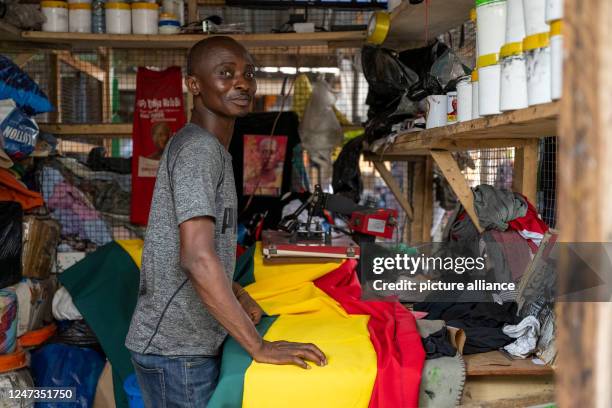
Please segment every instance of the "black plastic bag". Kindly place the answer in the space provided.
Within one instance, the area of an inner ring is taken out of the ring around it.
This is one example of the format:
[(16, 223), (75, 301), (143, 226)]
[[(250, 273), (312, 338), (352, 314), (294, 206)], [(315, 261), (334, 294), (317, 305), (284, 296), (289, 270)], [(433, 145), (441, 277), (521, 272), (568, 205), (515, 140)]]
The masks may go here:
[(21, 259), (22, 249), (22, 232), (23, 212), (20, 204), (16, 202), (9, 201), (5, 202), (0, 202), (0, 289), (17, 283), (22, 279)]
[(359, 161), (363, 146), (364, 136), (360, 136), (351, 140), (345, 144), (333, 165), (332, 185), (334, 193), (341, 193), (352, 199), (354, 202), (358, 203), (363, 189), (363, 184), (359, 167)]

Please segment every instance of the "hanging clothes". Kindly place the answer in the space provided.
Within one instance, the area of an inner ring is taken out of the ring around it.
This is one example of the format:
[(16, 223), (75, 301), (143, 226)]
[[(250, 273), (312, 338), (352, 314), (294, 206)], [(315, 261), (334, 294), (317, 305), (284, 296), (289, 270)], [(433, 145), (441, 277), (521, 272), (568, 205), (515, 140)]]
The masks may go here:
[(44, 205), (44, 202), (41, 194), (27, 189), (22, 183), (17, 180), (12, 172), (4, 168), (0, 168), (0, 201), (14, 201), (19, 203), (24, 211), (30, 210), (37, 207)]

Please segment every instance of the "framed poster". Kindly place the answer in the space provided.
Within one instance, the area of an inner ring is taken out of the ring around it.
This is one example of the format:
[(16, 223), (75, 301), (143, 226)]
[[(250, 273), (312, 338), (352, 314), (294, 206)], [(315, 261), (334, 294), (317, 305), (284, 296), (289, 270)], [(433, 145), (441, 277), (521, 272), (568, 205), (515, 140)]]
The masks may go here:
[(287, 144), (287, 136), (279, 135), (272, 136), (268, 135), (244, 135), (244, 146), (243, 167), (244, 171), (243, 184), (243, 195), (268, 196), (277, 197), (281, 195), (281, 191), (283, 176), (283, 169), (286, 156)]

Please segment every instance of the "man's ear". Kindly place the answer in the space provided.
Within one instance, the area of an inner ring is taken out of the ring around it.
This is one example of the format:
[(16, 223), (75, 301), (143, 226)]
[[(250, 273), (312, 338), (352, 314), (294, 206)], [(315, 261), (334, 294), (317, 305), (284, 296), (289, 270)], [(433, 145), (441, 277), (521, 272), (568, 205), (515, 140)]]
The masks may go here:
[(186, 76), (185, 79), (185, 85), (189, 93), (195, 96), (200, 94), (200, 84), (198, 80), (195, 76)]

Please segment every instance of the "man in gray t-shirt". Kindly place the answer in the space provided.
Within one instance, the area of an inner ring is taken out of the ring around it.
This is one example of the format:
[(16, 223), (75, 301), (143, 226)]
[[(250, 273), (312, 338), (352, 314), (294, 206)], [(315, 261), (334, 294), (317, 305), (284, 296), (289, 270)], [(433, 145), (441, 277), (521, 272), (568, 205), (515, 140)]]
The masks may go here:
[(235, 262), (236, 241), (237, 202), (231, 156), (227, 150), (231, 140), (235, 118), (247, 114), (251, 107), (256, 88), (253, 59), (240, 44), (228, 37), (212, 37), (196, 44), (189, 52), (186, 85), (194, 100), (191, 121), (168, 142), (160, 161), (145, 240), (142, 262), (139, 297), (125, 345), (130, 349), (138, 380), (146, 407), (205, 407), (216, 385), (220, 347), (228, 332), (258, 362), (278, 364), (294, 364), (309, 369), (306, 359), (325, 366), (326, 356), (313, 344), (263, 341), (254, 327), (263, 312), (244, 290), (232, 281)]

